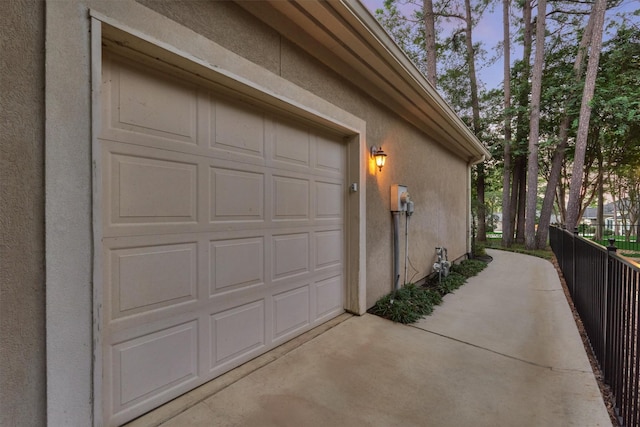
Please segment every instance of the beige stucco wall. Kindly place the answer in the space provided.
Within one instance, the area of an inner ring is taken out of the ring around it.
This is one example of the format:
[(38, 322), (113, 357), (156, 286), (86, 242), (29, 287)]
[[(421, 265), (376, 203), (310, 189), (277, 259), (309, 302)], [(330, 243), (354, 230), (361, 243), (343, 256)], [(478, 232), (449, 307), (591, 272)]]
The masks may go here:
[[(281, 38), (276, 30), (269, 27), (232, 2), (193, 1), (188, 4), (153, 0), (137, 0), (141, 3), (212, 39), (223, 46), (367, 121), (367, 145), (381, 145), (389, 155), (387, 166), (380, 172), (373, 168), (367, 170), (367, 308), (392, 289), (392, 217), (389, 210), (389, 193), (391, 184), (406, 184), (417, 208), (410, 221), (409, 251), (411, 262), (418, 272), (409, 267), (408, 277), (417, 280), (431, 272), (436, 246), (447, 246), (450, 259), (460, 258), (467, 252), (467, 164), (383, 106), (385, 100), (376, 100), (347, 82), (332, 70), (298, 47), (294, 42)], [(401, 222), (401, 277), (404, 278), (404, 217)]]
[(3, 1), (0, 16), (0, 127), (0, 426), (43, 426), (46, 421), (45, 403), (44, 242), (44, 31), (44, 3), (30, 0)]
[[(195, 34), (176, 31), (175, 24), (155, 14), (150, 16), (142, 4), (214, 41), (218, 44), (350, 113), (343, 122), (366, 121), (367, 146), (382, 145), (389, 155), (388, 164), (381, 173), (370, 167), (366, 172), (366, 264), (367, 286), (366, 305), (370, 306), (392, 287), (392, 223), (389, 208), (389, 186), (395, 182), (407, 185), (416, 203), (416, 211), (411, 221), (410, 254), (419, 279), (428, 273), (434, 260), (435, 246), (446, 245), (452, 259), (466, 252), (467, 170), (465, 163), (387, 109), (384, 100), (374, 100), (365, 92), (348, 83), (339, 75), (234, 3), (201, 1), (160, 1), (54, 0), (47, 4), (46, 142), (47, 222), (47, 352), (48, 421), (50, 425), (89, 425), (94, 415), (93, 399), (100, 405), (100, 396), (92, 396), (92, 381), (100, 381), (99, 374), (93, 371), (93, 345), (98, 345), (99, 334), (93, 335), (92, 211), (91, 128), (91, 54), (90, 11), (114, 19), (133, 31), (138, 31), (164, 42), (174, 40), (185, 50), (215, 66), (216, 56), (202, 50), (209, 45)], [(235, 74), (249, 80), (260, 74), (243, 70), (242, 62), (232, 57), (227, 63)], [(277, 91), (281, 87), (276, 79), (270, 79), (269, 88)]]

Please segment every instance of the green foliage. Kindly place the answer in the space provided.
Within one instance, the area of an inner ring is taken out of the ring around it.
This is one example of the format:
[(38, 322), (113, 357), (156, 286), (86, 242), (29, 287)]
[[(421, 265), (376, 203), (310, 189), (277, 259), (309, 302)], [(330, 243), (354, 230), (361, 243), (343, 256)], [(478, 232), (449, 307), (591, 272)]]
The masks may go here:
[(487, 267), (487, 263), (479, 260), (472, 259), (468, 260), (465, 260), (458, 264), (454, 264), (451, 268), (452, 273), (457, 273), (461, 275), (465, 278), (469, 278), (475, 276)]
[(596, 230), (595, 227), (596, 226), (591, 226), (587, 224), (580, 224), (578, 227), (578, 232), (581, 234), (594, 234)]
[(511, 247), (506, 248), (501, 246), (501, 242), (498, 240), (490, 241), (486, 244), (488, 248), (500, 250), (534, 256), (545, 259), (550, 260), (553, 258), (553, 253), (550, 248), (543, 249), (529, 250), (525, 248), (523, 244), (518, 244), (514, 243)]
[[(640, 201), (640, 184), (640, 176), (634, 176), (628, 171), (640, 169), (640, 25), (640, 10), (632, 11), (631, 1), (618, 15), (608, 14), (595, 92), (591, 104), (592, 109), (584, 171), (583, 193), (585, 202), (594, 197), (597, 186), (589, 177), (604, 176), (604, 192), (611, 194), (618, 199), (627, 198)], [(562, 154), (564, 160), (559, 187), (567, 190), (572, 162), (587, 59), (582, 62), (582, 69), (577, 77), (574, 68), (581, 39), (592, 8), (593, 2), (572, 2), (556, 8), (548, 15), (542, 90), (540, 106), (539, 169), (541, 184), (548, 181), (551, 168), (551, 160), (561, 140), (569, 141)], [(494, 214), (502, 212), (502, 190), (504, 135), (504, 118), (507, 113), (512, 119), (511, 154), (513, 167), (516, 160), (526, 162), (530, 122), (531, 64), (521, 59), (511, 61), (511, 106), (507, 112), (502, 102), (503, 89), (487, 90), (482, 81), (478, 82), (480, 102), (480, 122), (476, 136), (485, 144), (494, 157), (485, 163), (484, 200), (481, 205), (486, 213), (488, 230)], [(467, 125), (472, 126), (470, 75), (464, 28), (464, 13), (459, 2), (434, 0), (438, 73), (437, 89)], [(383, 7), (376, 11), (376, 17), (421, 72), (426, 70), (423, 2), (399, 0), (384, 0)], [(487, 46), (473, 36), (476, 71), (489, 67), (501, 54), (501, 46)], [(522, 2), (512, 2), (512, 48), (522, 56), (524, 30)], [(478, 34), (478, 25), (486, 11), (496, 7), (490, 1), (471, 1), (473, 33)], [(570, 124), (568, 129), (561, 131), (565, 116)], [(472, 213), (476, 215), (479, 204), (476, 200)], [(618, 6), (610, 3), (611, 12)], [(531, 58), (531, 51), (524, 56)], [(477, 200), (477, 192), (471, 196)]]
[(474, 257), (481, 257), (486, 256), (486, 254), (485, 245), (476, 241), (474, 241), (472, 249), (472, 253)]
[(640, 258), (640, 253), (635, 251), (622, 251), (618, 254), (628, 258), (633, 258), (635, 259)]
[[(634, 251), (638, 249), (638, 244), (634, 238), (629, 238), (628, 241), (626, 236), (614, 236), (616, 239), (614, 245), (617, 249), (627, 251)], [(608, 239), (596, 240), (594, 239), (595, 242), (606, 247), (610, 245)]]
[(442, 301), (443, 296), (454, 291), (463, 285), (469, 277), (475, 276), (488, 265), (484, 262), (476, 260), (466, 260), (454, 266), (451, 273), (440, 281), (436, 277), (429, 281), (427, 285), (423, 287), (412, 284), (408, 284), (396, 291), (390, 293), (378, 300), (373, 307), (369, 309), (369, 313), (397, 322), (405, 324), (412, 323), (432, 313), (434, 306), (439, 305)]
[(424, 46), (424, 30), (420, 11), (413, 11), (409, 16), (405, 16), (402, 10), (402, 3), (397, 0), (385, 0), (383, 4), (383, 8), (376, 9), (375, 14), (376, 18), (380, 23), (389, 33), (397, 44), (412, 61), (417, 68), (424, 73), (426, 72), (426, 54)]
[(451, 272), (447, 277), (443, 277), (441, 281), (436, 283), (435, 287), (443, 296), (454, 291), (461, 287), (466, 282), (466, 278), (461, 274), (455, 272)]
[(631, 166), (634, 170), (640, 163), (640, 88), (640, 30), (621, 25), (614, 36), (604, 44), (596, 87), (592, 104), (593, 112), (590, 126), (600, 132), (601, 148), (612, 172), (618, 175), (628, 172), (623, 166)]
[(397, 322), (405, 324), (412, 323), (429, 314), (433, 311), (433, 307), (442, 301), (442, 297), (436, 290), (417, 286), (414, 284), (408, 284), (398, 290), (394, 291), (380, 299), (376, 303), (369, 311), (372, 314)]

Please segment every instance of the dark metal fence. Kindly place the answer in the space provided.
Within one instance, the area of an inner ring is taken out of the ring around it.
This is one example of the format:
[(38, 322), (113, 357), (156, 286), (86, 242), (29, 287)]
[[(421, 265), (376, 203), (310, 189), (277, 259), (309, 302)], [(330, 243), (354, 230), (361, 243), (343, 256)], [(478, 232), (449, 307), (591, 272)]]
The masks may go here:
[(640, 265), (617, 255), (615, 246), (604, 247), (570, 232), (554, 227), (550, 227), (550, 242), (568, 286), (573, 301), (583, 323), (590, 343), (604, 376), (604, 380), (611, 388), (614, 398), (614, 403), (619, 422), (623, 427), (640, 426), (640, 398), (639, 394), (640, 368), (640, 330), (638, 326), (639, 315)]

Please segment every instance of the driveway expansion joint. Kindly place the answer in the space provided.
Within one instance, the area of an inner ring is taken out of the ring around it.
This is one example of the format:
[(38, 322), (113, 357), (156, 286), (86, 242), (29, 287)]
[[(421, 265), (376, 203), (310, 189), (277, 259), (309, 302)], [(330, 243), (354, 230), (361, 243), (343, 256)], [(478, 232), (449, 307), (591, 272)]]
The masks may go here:
[(579, 373), (592, 374), (592, 372), (586, 370), (567, 368), (560, 368), (541, 364), (507, 354), (485, 347), (462, 340), (420, 327), (408, 324), (407, 326), (444, 338), (482, 350), (490, 352), (494, 354), (514, 360), (536, 367), (548, 370), (553, 372), (566, 373)]

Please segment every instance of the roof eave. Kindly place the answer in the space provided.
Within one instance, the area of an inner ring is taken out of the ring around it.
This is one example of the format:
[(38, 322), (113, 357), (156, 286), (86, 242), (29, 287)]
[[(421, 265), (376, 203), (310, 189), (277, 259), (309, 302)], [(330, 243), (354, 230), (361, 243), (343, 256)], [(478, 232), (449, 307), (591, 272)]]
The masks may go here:
[(432, 86), (359, 0), (335, 0), (319, 1), (297, 0), (288, 1), (274, 0), (265, 0), (258, 2), (237, 1), (240, 5), (296, 43), (360, 88), (380, 100), (418, 128), (431, 135), (436, 142), (464, 159), (472, 165), (491, 157), (489, 152)]

